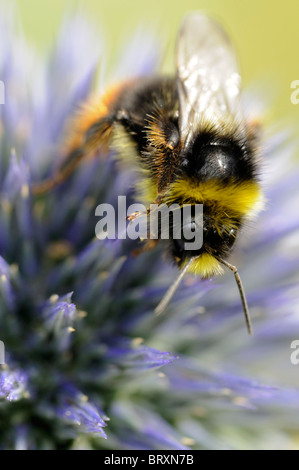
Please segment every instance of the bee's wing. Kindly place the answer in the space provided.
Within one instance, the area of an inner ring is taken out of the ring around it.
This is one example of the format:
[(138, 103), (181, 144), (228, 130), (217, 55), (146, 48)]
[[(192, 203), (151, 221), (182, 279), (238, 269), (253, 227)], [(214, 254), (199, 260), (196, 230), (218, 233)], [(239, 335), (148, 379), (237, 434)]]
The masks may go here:
[(203, 122), (217, 126), (222, 124), (224, 120), (228, 118), (232, 121), (241, 120), (240, 97), (241, 82), (236, 55), (233, 47), (227, 35), (216, 21), (200, 13), (191, 13), (184, 20), (178, 37), (177, 48), (177, 83), (180, 107), (180, 130), (183, 140), (187, 144), (192, 135), (192, 129), (199, 126)]

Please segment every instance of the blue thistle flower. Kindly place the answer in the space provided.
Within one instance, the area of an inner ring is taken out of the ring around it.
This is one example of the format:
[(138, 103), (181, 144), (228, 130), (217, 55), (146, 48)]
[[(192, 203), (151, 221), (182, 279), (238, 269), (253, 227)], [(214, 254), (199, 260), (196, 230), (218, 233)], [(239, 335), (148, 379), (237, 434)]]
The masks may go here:
[[(39, 199), (33, 199), (30, 190), (30, 183), (51, 175), (57, 163), (55, 159), (67, 120), (79, 103), (89, 95), (102, 46), (100, 40), (95, 40), (86, 21), (76, 17), (64, 23), (60, 37), (47, 62), (36, 58), (22, 36), (13, 32), (12, 19), (6, 13), (0, 17), (0, 77), (5, 83), (6, 103), (0, 107), (0, 340), (4, 341), (6, 364), (0, 367), (0, 448), (5, 449), (66, 449), (70, 448), (123, 449), (194, 449), (295, 448), (299, 425), (299, 392), (295, 369), (290, 360), (290, 344), (298, 335), (298, 239), (299, 219), (295, 204), (298, 198), (298, 167), (293, 158), (295, 144), (282, 133), (273, 133), (264, 146), (263, 157), (267, 167), (264, 173), (267, 207), (247, 237), (244, 233), (234, 254), (238, 261), (253, 316), (255, 335), (249, 339), (244, 326), (238, 293), (230, 273), (215, 281), (203, 281), (190, 277), (185, 279), (163, 317), (155, 318), (152, 311), (176, 274), (174, 268), (163, 261), (160, 248), (135, 258), (131, 256), (132, 244), (126, 240), (101, 241), (94, 238), (95, 208), (101, 201), (116, 204), (118, 195), (126, 195), (130, 200), (133, 177), (127, 170), (120, 172), (113, 159), (88, 161), (63, 185)], [(127, 48), (111, 76), (135, 76), (153, 70), (156, 62), (152, 37), (140, 34)], [(136, 46), (149, 52), (136, 64)], [(78, 48), (78, 38), (85, 43)]]

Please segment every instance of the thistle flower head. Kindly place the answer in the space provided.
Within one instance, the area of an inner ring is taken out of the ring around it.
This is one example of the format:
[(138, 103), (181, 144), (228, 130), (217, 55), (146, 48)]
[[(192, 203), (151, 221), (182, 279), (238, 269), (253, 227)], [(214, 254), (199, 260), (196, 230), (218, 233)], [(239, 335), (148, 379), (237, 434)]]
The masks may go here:
[[(255, 335), (247, 338), (239, 296), (231, 273), (210, 282), (187, 276), (163, 317), (154, 317), (153, 310), (176, 274), (175, 269), (164, 260), (160, 248), (135, 258), (131, 254), (134, 244), (125, 240), (95, 240), (95, 207), (102, 202), (115, 204), (118, 195), (132, 196), (133, 175), (127, 170), (120, 171), (113, 158), (88, 160), (60, 187), (38, 199), (31, 196), (31, 181), (39, 181), (54, 173), (57, 153), (68, 117), (89, 94), (102, 48), (90, 33), (86, 21), (76, 17), (63, 24), (62, 32), (48, 59), (43, 61), (34, 56), (24, 38), (6, 26), (2, 15), (0, 21), (0, 78), (5, 83), (6, 101), (0, 108), (0, 336), (5, 346), (5, 364), (0, 367), (0, 447), (22, 449), (96, 448), (141, 449), (206, 449), (294, 447), (299, 425), (298, 412), (299, 392), (295, 369), (290, 360), (290, 344), (298, 335), (298, 238), (299, 218), (297, 209), (299, 169), (293, 158), (295, 145), (279, 131), (267, 139), (263, 147), (264, 172), (263, 176), (267, 206), (260, 218), (242, 234), (234, 256), (241, 272), (253, 318)], [(112, 76), (136, 76), (154, 69), (155, 58), (149, 37), (139, 35), (139, 39), (127, 47)], [(148, 52), (139, 63), (131, 58), (140, 50)]]

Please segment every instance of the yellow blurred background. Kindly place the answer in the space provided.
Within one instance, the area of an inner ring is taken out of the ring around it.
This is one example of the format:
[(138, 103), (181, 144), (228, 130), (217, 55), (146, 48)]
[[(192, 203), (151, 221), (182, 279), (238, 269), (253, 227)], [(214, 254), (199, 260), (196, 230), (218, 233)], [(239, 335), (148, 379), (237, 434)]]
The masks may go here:
[(103, 26), (109, 43), (111, 59), (117, 54), (120, 38), (136, 29), (141, 22), (148, 25), (168, 38), (166, 61), (167, 67), (171, 67), (176, 34), (182, 17), (189, 10), (205, 10), (219, 19), (235, 43), (240, 59), (243, 81), (245, 85), (259, 80), (266, 84), (266, 88), (274, 90), (274, 103), (273, 118), (282, 118), (288, 116), (299, 118), (299, 106), (291, 103), (290, 96), (292, 91), (290, 86), (292, 81), (299, 80), (299, 23), (299, 0), (287, 0), (276, 2), (272, 0), (127, 0), (87, 0), (79, 2), (74, 0), (16, 0), (26, 35), (41, 50), (53, 42), (62, 18), (66, 11), (77, 5), (81, 5), (93, 22), (98, 22), (99, 27)]

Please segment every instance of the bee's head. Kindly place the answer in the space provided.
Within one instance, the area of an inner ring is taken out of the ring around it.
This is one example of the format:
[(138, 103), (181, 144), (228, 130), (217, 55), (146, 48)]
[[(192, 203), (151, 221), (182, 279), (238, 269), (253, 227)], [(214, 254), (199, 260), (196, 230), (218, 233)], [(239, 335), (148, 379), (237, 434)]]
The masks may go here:
[(171, 241), (171, 249), (173, 257), (179, 266), (183, 265), (191, 258), (196, 258), (189, 270), (204, 277), (209, 277), (220, 271), (220, 266), (217, 260), (219, 258), (226, 258), (234, 244), (240, 228), (240, 220), (236, 218), (225, 216), (223, 213), (221, 218), (214, 209), (208, 206), (200, 206), (202, 210), (196, 210), (199, 205), (192, 205), (190, 214), (182, 218), (180, 230), (180, 237), (173, 238)]
[[(184, 175), (176, 179), (170, 186), (162, 201), (168, 205), (176, 203), (182, 208), (186, 205), (192, 206), (193, 210), (188, 217), (181, 220), (181, 237), (177, 239), (172, 237), (171, 246), (172, 254), (180, 267), (189, 259), (197, 257), (194, 270), (191, 266), (189, 270), (206, 277), (210, 277), (221, 270), (217, 258), (226, 259), (232, 247), (244, 222), (260, 209), (263, 202), (260, 186), (257, 182), (250, 180), (239, 181), (233, 178), (226, 181), (215, 178), (200, 181), (196, 175), (191, 177)], [(202, 218), (195, 214), (195, 209), (198, 205), (202, 207)], [(190, 234), (194, 233), (193, 241), (197, 244), (190, 244)], [(198, 243), (201, 239), (202, 243)]]

